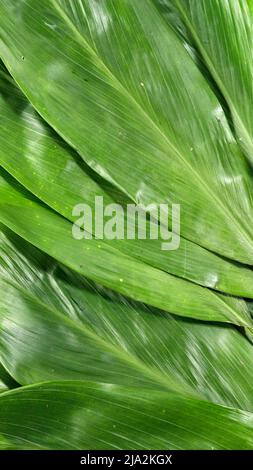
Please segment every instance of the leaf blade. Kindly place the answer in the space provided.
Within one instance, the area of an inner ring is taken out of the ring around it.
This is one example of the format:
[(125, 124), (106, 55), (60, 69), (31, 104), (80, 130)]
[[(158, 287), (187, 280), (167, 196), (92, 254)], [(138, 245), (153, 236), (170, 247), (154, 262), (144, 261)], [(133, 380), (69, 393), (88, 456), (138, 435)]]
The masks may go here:
[[(0, 431), (2, 448), (17, 449), (41, 448), (46, 449), (143, 449), (213, 449), (252, 449), (252, 414), (195, 400), (188, 400), (172, 394), (155, 392), (151, 394), (147, 392), (100, 384), (76, 382), (56, 382), (26, 387), (14, 392), (5, 393), (0, 398)], [(24, 426), (23, 419), (25, 414), (30, 427)], [(209, 416), (209, 424), (207, 429), (205, 415)]]
[[(102, 197), (104, 206), (119, 202), (118, 198), (123, 198), (124, 205), (129, 201), (120, 194), (111, 196), (111, 186), (105, 187), (103, 180), (95, 181), (93, 175), (77, 156), (42, 120), (13, 83), (10, 76), (3, 73), (0, 83), (0, 115), (1, 119), (0, 138), (0, 165), (32, 193), (68, 220), (74, 221), (72, 214), (73, 207), (81, 203), (88, 204), (94, 214), (96, 209), (95, 202), (96, 195)], [(108, 244), (128, 255), (164, 271), (214, 289), (233, 295), (237, 295), (252, 298), (253, 272), (245, 267), (230, 262), (181, 237), (179, 249), (168, 253), (161, 250), (162, 239), (154, 240), (128, 240), (125, 233), (125, 240), (106, 240)], [(130, 223), (125, 216), (125, 227)], [(93, 235), (95, 221), (93, 220)], [(147, 231), (149, 234), (149, 227), (147, 223)]]
[[(219, 106), (200, 73), (172, 31), (168, 29), (150, 2), (128, 0), (119, 6), (113, 1), (100, 3), (116, 31), (121, 30), (125, 33), (117, 36), (120, 50), (115, 49), (116, 56), (123, 68), (118, 71), (110, 47), (99, 54), (91, 47), (89, 34), (85, 37), (63, 8), (65, 2), (44, 0), (38, 7), (30, 0), (18, 4), (4, 0), (1, 6), (1, 55), (5, 63), (33, 104), (50, 124), (74, 146), (93, 169), (122, 189), (134, 200), (145, 204), (172, 201), (182, 204), (184, 215), (182, 222), (182, 232), (184, 236), (223, 255), (251, 264), (253, 251), (251, 235), (242, 212), (252, 219), (252, 192), (247, 169), (230, 133), (227, 141), (228, 126), (226, 122), (221, 127), (212, 111)], [(123, 78), (125, 70), (120, 52), (122, 44), (133, 47), (138, 52), (138, 39), (149, 53), (151, 47), (156, 54), (148, 54), (148, 65), (143, 57), (138, 57), (138, 70), (134, 61), (129, 64), (131, 73), (138, 79), (139, 87)], [(92, 26), (96, 21), (94, 2), (81, 3), (90, 13), (89, 21)], [(139, 75), (140, 71), (147, 74), (148, 85), (143, 91)], [(147, 171), (156, 159), (156, 178), (149, 176)], [(139, 31), (137, 36), (128, 33), (127, 24)], [(19, 34), (17, 39), (12, 27), (13, 14)], [(184, 118), (177, 113), (179, 101), (185, 105), (179, 107), (186, 113)], [(71, 111), (72, 119), (66, 123), (64, 110)], [(111, 28), (107, 27), (108, 45), (112, 44)], [(177, 51), (168, 61), (167, 47)], [(159, 31), (159, 38), (149, 33), (154, 29)], [(168, 78), (168, 83), (164, 83), (160, 68)], [(157, 53), (157, 41), (164, 47)], [(191, 155), (192, 140), (196, 148)], [(115, 75), (108, 69), (114, 65)], [(157, 124), (159, 118), (162, 122), (162, 128)], [(126, 185), (126, 175), (131, 174)], [(148, 72), (152, 64), (152, 76)], [(50, 64), (44, 69), (42, 63)], [(32, 79), (36, 68), (36, 79)], [(47, 18), (52, 21), (48, 27)], [(108, 135), (111, 143), (108, 148)], [(143, 7), (146, 13), (143, 18)], [(24, 27), (27, 21), (29, 28)]]
[(229, 106), (236, 133), (238, 143), (242, 148), (251, 163), (253, 146), (252, 140), (253, 126), (251, 111), (253, 98), (252, 75), (252, 37), (253, 29), (250, 8), (247, 2), (234, 0), (222, 2), (217, 1), (213, 2), (207, 1), (198, 2), (191, 0), (184, 2), (180, 0), (173, 0), (195, 43), (207, 67)]
[(86, 280), (67, 269), (5, 229), (0, 236), (0, 299), (1, 313), (0, 352), (4, 364), (23, 385), (48, 380), (94, 380), (141, 388), (173, 390), (186, 395), (195, 395), (210, 401), (251, 411), (253, 407), (251, 384), (253, 379), (252, 356), (252, 346), (242, 334), (231, 327), (199, 323), (166, 314), (127, 299)]
[[(72, 227), (69, 222), (34, 200), (34, 197), (16, 184), (11, 177), (0, 171), (2, 175), (0, 179), (0, 221), (23, 238), (75, 271), (94, 281), (136, 300), (144, 302), (167, 311), (169, 310), (176, 314), (211, 321), (219, 321), (230, 322), (244, 326), (251, 327), (252, 321), (244, 301), (238, 299), (215, 293), (210, 290), (158, 270), (120, 253), (112, 247), (105, 244), (103, 240), (85, 239), (83, 246), (73, 242)], [(183, 289), (184, 295), (183, 299), (179, 294)]]

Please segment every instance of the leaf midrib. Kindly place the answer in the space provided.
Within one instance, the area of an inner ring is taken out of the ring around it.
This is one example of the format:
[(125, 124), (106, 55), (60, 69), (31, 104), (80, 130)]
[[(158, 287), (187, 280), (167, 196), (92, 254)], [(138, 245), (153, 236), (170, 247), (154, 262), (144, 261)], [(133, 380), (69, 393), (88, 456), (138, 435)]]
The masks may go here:
[(26, 290), (14, 281), (12, 281), (6, 278), (2, 277), (1, 282), (8, 284), (16, 289), (24, 295), (24, 297), (28, 297), (31, 301), (38, 304), (42, 308), (49, 312), (50, 315), (52, 315), (68, 326), (70, 326), (90, 338), (101, 347), (111, 353), (118, 359), (141, 371), (143, 375), (170, 390), (173, 390), (189, 397), (199, 398), (203, 399), (203, 397), (190, 387), (184, 380), (176, 381), (173, 380), (166, 375), (161, 373), (153, 368), (148, 366), (130, 353), (126, 352), (115, 345), (107, 342), (82, 323), (81, 322), (72, 320), (67, 314), (62, 313), (52, 306), (47, 304), (30, 292)]
[(237, 109), (226, 88), (223, 84), (223, 82), (213, 64), (212, 60), (209, 55), (202, 43), (195, 29), (193, 24), (188, 17), (184, 9), (179, 1), (175, 0), (177, 6), (182, 15), (183, 19), (190, 31), (192, 35), (194, 40), (198, 46), (201, 53), (210, 71), (222, 94), (226, 100), (229, 105), (232, 112), (244, 133), (247, 137), (247, 142), (249, 146), (253, 149), (253, 145), (252, 140), (248, 131), (247, 127), (245, 127), (244, 123), (237, 111)]
[[(136, 259), (129, 256), (110, 245), (104, 242), (107, 249), (111, 251), (113, 255), (118, 255), (125, 259), (129, 259), (133, 262), (138, 262), (143, 266), (147, 266), (154, 271), (158, 271), (165, 274), (168, 278), (168, 281), (171, 277), (183, 280), (181, 282), (187, 282), (192, 284), (197, 288), (203, 289), (207, 289), (208, 293), (214, 297), (222, 306), (225, 306), (225, 313), (222, 308), (222, 315), (226, 318), (228, 323), (237, 324), (241, 326), (252, 327), (251, 323), (246, 322), (244, 317), (237, 313), (236, 309), (226, 303), (222, 296), (222, 293), (218, 293), (210, 289), (199, 285), (175, 275), (164, 271)], [(20, 205), (17, 205), (15, 200), (15, 203), (7, 203), (8, 206), (15, 207), (23, 207), (23, 199)], [(39, 203), (33, 201), (29, 202), (30, 207)], [(71, 269), (75, 269), (71, 265), (65, 262), (64, 264)], [(232, 317), (227, 315), (227, 310), (231, 311)], [(63, 218), (67, 224), (71, 222), (67, 219)], [(56, 217), (62, 218), (61, 215), (56, 214)], [(31, 244), (29, 237), (25, 239)], [(11, 226), (7, 225), (10, 229), (15, 231)], [(83, 272), (75, 270), (84, 276)], [(233, 320), (237, 319), (240, 321), (237, 323)], [(57, 258), (56, 258), (58, 262), (62, 262)], [(178, 316), (178, 313), (173, 313)], [(19, 232), (19, 236), (22, 236)], [(101, 240), (101, 245), (103, 242)], [(0, 204), (1, 207), (1, 201)]]
[[(216, 194), (212, 191), (201, 177), (174, 145), (168, 138), (164, 132), (151, 118), (141, 106), (106, 65), (101, 58), (85, 39), (78, 30), (75, 25), (63, 9), (57, 2), (57, 0), (48, 0), (67, 24), (74, 34), (78, 43), (93, 55), (100, 66), (118, 86), (120, 91), (129, 99), (130, 99), (147, 120), (150, 122), (157, 132), (161, 135), (163, 139), (176, 155), (181, 159), (203, 188), (203, 189), (210, 200), (210, 192), (219, 212), (222, 208), (226, 218), (232, 222), (243, 239), (252, 247), (252, 240), (245, 231), (241, 232), (241, 227), (237, 220), (231, 217), (231, 213), (224, 205), (222, 201), (217, 198)], [(126, 193), (125, 189), (121, 188), (125, 193)]]

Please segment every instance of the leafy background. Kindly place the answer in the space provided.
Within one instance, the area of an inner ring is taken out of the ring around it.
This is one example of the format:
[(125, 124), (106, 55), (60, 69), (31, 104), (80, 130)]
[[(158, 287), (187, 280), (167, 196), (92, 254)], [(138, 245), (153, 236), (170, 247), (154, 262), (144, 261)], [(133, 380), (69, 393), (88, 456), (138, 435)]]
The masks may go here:
[[(252, 307), (253, 213), (252, 162), (253, 158), (252, 1), (234, 0), (22, 0), (2, 0), (0, 6), (0, 222), (0, 449), (253, 449), (253, 384)], [(83, 201), (94, 209), (95, 196), (103, 196), (105, 204), (181, 204), (181, 241), (179, 250), (170, 252), (160, 251), (161, 240), (100, 240), (89, 226), (90, 240), (77, 241), (72, 238), (73, 206)]]

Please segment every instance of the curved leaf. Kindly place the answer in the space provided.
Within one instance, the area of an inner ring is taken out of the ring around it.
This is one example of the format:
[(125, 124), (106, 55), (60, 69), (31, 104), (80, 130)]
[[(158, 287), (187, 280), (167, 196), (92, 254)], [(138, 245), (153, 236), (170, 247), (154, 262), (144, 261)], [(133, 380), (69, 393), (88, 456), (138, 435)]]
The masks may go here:
[[(95, 171), (121, 189), (135, 201), (144, 204), (172, 201), (182, 205), (182, 234), (188, 239), (228, 257), (250, 264), (253, 258), (252, 235), (245, 220), (252, 221), (252, 187), (247, 168), (235, 143), (219, 104), (203, 77), (172, 30), (167, 27), (151, 0), (102, 0), (98, 2), (94, 0), (81, 1), (42, 0), (38, 3), (34, 0), (2, 0), (0, 7), (0, 54), (5, 64), (31, 102), (40, 113), (80, 154)], [(150, 172), (155, 162), (155, 173)]]
[[(73, 240), (71, 223), (37, 202), (33, 196), (15, 183), (10, 176), (0, 171), (0, 221), (19, 235), (67, 266), (88, 278), (131, 298), (179, 315), (211, 321), (221, 321), (251, 327), (252, 321), (244, 301), (223, 295), (158, 270), (122, 254), (117, 250), (99, 240), (87, 239), (78, 242)], [(183, 291), (185, 296), (180, 296)]]
[[(92, 172), (82, 162), (78, 157), (43, 121), (13, 83), (11, 78), (3, 72), (0, 78), (0, 164), (25, 187), (59, 213), (69, 220), (76, 220), (72, 215), (73, 208), (76, 204), (83, 203), (88, 204), (95, 214), (95, 196), (103, 197), (104, 205), (117, 202), (122, 195), (113, 193), (110, 185), (106, 186), (103, 180), (95, 181)], [(126, 236), (124, 240), (107, 240), (107, 244), (111, 245), (126, 254), (162, 270), (202, 285), (227, 293), (251, 298), (253, 294), (253, 271), (224, 259), (181, 237), (179, 249), (168, 252), (161, 250), (161, 239), (155, 240), (128, 240)], [(125, 220), (125, 227), (131, 222)], [(123, 203), (128, 202), (125, 197)]]
[(253, 414), (220, 406), (167, 393), (124, 388), (118, 386), (77, 382), (55, 382), (27, 387), (3, 394), (0, 399), (0, 445), (2, 449), (129, 449), (245, 449), (251, 449), (253, 445)]
[(168, 389), (187, 394), (194, 394), (211, 401), (253, 411), (252, 385), (253, 377), (253, 347), (240, 332), (229, 326), (210, 325), (174, 317), (157, 310), (153, 310), (142, 304), (130, 302), (125, 298), (86, 280), (60, 265), (18, 237), (5, 230), (0, 237), (0, 325), (0, 352), (4, 364), (23, 385), (45, 380), (93, 380), (156, 389)]
[[(211, 74), (229, 106), (237, 136), (238, 142), (242, 147), (251, 162), (253, 162), (253, 121), (252, 117), (253, 91), (252, 77), (253, 71), (253, 25), (250, 7), (245, 0), (171, 0), (177, 8), (190, 33), (195, 44)], [(165, 0), (168, 5), (172, 2)]]

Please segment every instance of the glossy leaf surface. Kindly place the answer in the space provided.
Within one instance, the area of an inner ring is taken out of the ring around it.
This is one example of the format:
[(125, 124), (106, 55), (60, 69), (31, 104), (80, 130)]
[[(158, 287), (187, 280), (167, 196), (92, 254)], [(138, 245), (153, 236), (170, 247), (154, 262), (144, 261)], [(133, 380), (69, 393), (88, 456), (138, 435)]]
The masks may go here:
[[(145, 391), (91, 383), (73, 382), (56, 382), (28, 387), (2, 395), (0, 399), (0, 446), (5, 449), (103, 449), (210, 449), (251, 449), (253, 445), (252, 414), (216, 405), (210, 403), (186, 398), (168, 393)], [(205, 424), (208, 415), (208, 426)], [(23, 421), (26, 416), (26, 425)]]
[[(121, 202), (126, 205), (127, 199), (110, 185), (105, 183), (102, 179), (95, 181), (93, 173), (71, 149), (43, 121), (15, 85), (9, 76), (3, 71), (0, 77), (0, 116), (1, 120), (0, 135), (0, 163), (6, 170), (35, 195), (67, 219), (74, 221), (77, 218), (72, 216), (73, 207), (81, 203), (88, 204), (95, 214), (95, 196), (103, 197), (104, 207), (109, 204)], [(253, 274), (252, 270), (224, 259), (181, 237), (180, 244), (178, 250), (166, 252), (161, 249), (162, 239), (154, 240), (128, 240), (126, 236), (124, 240), (107, 240), (107, 244), (113, 246), (124, 253), (162, 270), (205, 286), (234, 295), (249, 297), (253, 297)], [(93, 217), (93, 234), (95, 231), (95, 222)], [(125, 216), (125, 228), (128, 221)], [(148, 223), (147, 232), (149, 233)]]
[[(236, 145), (219, 103), (200, 72), (175, 34), (166, 24), (151, 0), (67, 1), (56, 0), (26, 1), (2, 0), (0, 7), (0, 55), (17, 82), (39, 112), (80, 154), (95, 171), (121, 189), (133, 200), (146, 206), (150, 203), (173, 202), (182, 204), (182, 235), (223, 255), (252, 265), (253, 258), (252, 235), (245, 220), (252, 221), (252, 188), (248, 169)], [(155, 173), (150, 172), (155, 160)]]
[(238, 142), (245, 152), (251, 163), (253, 162), (253, 121), (252, 117), (253, 93), (252, 75), (253, 71), (253, 26), (251, 9), (253, 3), (242, 0), (171, 0), (163, 0), (170, 7), (173, 3), (180, 14), (182, 19), (192, 38), (193, 43), (196, 47), (225, 99), (229, 107), (236, 132)]
[(86, 280), (60, 265), (9, 231), (4, 230), (1, 234), (0, 247), (0, 312), (0, 352), (4, 364), (17, 380), (24, 385), (45, 380), (93, 380), (156, 389), (169, 389), (189, 395), (194, 394), (211, 401), (253, 411), (252, 387), (253, 373), (253, 347), (243, 335), (230, 326), (212, 325), (174, 317), (139, 303), (130, 302), (125, 298)]
[[(88, 278), (131, 298), (179, 315), (196, 318), (203, 320), (227, 322), (250, 327), (252, 326), (252, 321), (244, 301), (217, 293), (166, 273), (139, 262), (125, 255), (120, 256), (118, 251), (99, 240), (87, 239), (77, 242), (72, 235), (72, 224), (35, 200), (33, 196), (15, 183), (6, 173), (2, 171), (0, 181), (0, 221), (19, 235), (57, 260)], [(181, 292), (185, 292), (182, 298)]]

